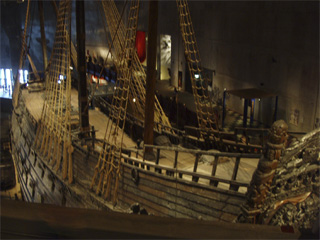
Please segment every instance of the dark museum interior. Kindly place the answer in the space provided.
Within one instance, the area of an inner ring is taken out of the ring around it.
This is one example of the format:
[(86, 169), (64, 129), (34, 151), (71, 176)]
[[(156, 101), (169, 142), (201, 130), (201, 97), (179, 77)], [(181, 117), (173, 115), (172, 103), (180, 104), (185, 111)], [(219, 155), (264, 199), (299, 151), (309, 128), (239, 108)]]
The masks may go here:
[(94, 239), (131, 238), (284, 239), (318, 239), (320, 220), (320, 154), (319, 1), (202, 1), (172, 0), (168, 1), (124, 0), (78, 1), (64, 0), (13, 0), (1, 2), (0, 94), (1, 100), (1, 238), (90, 238)]

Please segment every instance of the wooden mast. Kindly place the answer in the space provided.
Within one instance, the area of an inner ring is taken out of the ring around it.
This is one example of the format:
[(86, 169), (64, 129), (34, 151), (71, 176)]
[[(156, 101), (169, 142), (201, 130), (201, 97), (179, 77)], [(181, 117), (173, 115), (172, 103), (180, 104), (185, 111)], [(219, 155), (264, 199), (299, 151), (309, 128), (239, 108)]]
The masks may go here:
[[(155, 66), (156, 68), (157, 44), (157, 40), (158, 18), (158, 1), (149, 1), (149, 13), (148, 36), (147, 61), (147, 66), (146, 89), (145, 113), (144, 130), (144, 143), (152, 145), (153, 143), (154, 114), (155, 89), (156, 71)], [(153, 152), (153, 148), (146, 148), (144, 153), (149, 153)], [(149, 155), (147, 154), (144, 156), (146, 157)]]
[(44, 26), (44, 17), (43, 6), (43, 2), (42, 0), (38, 0), (39, 15), (40, 21), (41, 40), (43, 55), (44, 71), (44, 73), (47, 67), (48, 62), (47, 61), (47, 49), (45, 33)]
[(86, 75), (86, 70), (85, 47), (85, 21), (84, 0), (77, 0), (76, 3), (76, 20), (77, 42), (77, 64), (78, 64), (77, 68), (79, 76), (78, 87), (78, 97), (79, 109), (80, 131), (80, 137), (88, 136), (89, 132), (89, 116), (87, 104), (88, 100), (87, 86)]

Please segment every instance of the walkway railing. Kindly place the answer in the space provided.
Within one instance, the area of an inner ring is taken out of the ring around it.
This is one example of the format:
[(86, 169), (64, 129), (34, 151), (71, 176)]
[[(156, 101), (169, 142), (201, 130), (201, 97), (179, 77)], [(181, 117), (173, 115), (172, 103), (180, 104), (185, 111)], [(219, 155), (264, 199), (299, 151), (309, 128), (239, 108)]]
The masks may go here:
[[(144, 145), (144, 147), (152, 147), (155, 152), (156, 150), (156, 157), (155, 162), (146, 161), (143, 155), (139, 160), (139, 153), (141, 154), (138, 149), (123, 149), (122, 153), (122, 157), (124, 160), (124, 165), (137, 171), (144, 170), (157, 173), (169, 177), (175, 178), (179, 180), (187, 180), (198, 183), (200, 179), (209, 180), (209, 186), (213, 186), (217, 187), (219, 183), (229, 184), (229, 190), (238, 191), (239, 187), (248, 187), (250, 183), (237, 180), (237, 176), (240, 163), (243, 158), (255, 159), (260, 158), (260, 154), (232, 153), (218, 153), (199, 150), (183, 149), (175, 147), (171, 147), (148, 145)], [(219, 157), (224, 157), (235, 158), (235, 162), (232, 173), (230, 178), (225, 178), (217, 177), (216, 174)], [(213, 156), (214, 160), (212, 165), (211, 174), (205, 174), (197, 171), (199, 162), (201, 155), (206, 155)], [(179, 160), (179, 155), (182, 153), (188, 153), (194, 157), (193, 164), (193, 170), (189, 171), (178, 168)], [(160, 163), (161, 151), (169, 151), (174, 152), (174, 158), (170, 165)]]

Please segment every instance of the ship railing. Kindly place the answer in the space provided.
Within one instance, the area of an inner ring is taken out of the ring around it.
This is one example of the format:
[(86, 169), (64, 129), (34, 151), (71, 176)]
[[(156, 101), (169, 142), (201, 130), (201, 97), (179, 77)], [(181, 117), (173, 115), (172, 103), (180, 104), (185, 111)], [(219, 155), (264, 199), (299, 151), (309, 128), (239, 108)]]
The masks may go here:
[[(162, 135), (160, 134), (167, 136), (173, 144), (177, 144), (181, 143), (181, 139), (185, 132), (159, 122), (154, 122), (155, 127), (154, 125), (155, 133), (158, 135)], [(138, 134), (136, 133), (137, 136), (133, 136), (132, 131), (132, 126), (135, 126), (136, 128), (140, 128), (142, 129), (144, 125), (144, 121), (127, 112), (126, 115), (126, 120), (127, 124), (125, 125), (125, 129), (126, 133), (134, 139), (142, 139), (143, 134)], [(101, 97), (96, 97), (95, 99), (99, 100), (94, 104), (102, 107), (101, 111), (108, 115), (111, 111), (111, 104), (103, 98)]]
[[(229, 187), (227, 189), (238, 192), (240, 187), (245, 187), (244, 192), (246, 192), (251, 179), (247, 182), (237, 179), (238, 172), (241, 160), (245, 158), (257, 161), (261, 156), (261, 154), (235, 153), (224, 153), (198, 150), (186, 149), (174, 147), (147, 145), (147, 143), (144, 147), (152, 148), (156, 153), (156, 157), (154, 161), (147, 161), (143, 154), (142, 158), (137, 158), (141, 152), (137, 149), (123, 149), (122, 153), (123, 163), (126, 166), (137, 171), (146, 171), (151, 172), (174, 179), (176, 179), (183, 182), (186, 181), (220, 188), (219, 183), (226, 184), (223, 188)], [(235, 163), (232, 171), (232, 175), (224, 178), (216, 176), (216, 174), (218, 163), (220, 157), (229, 158), (235, 158)], [(211, 174), (208, 174), (198, 171), (199, 160), (202, 155), (209, 155), (215, 157), (211, 167)], [(188, 153), (194, 157), (193, 164), (193, 171), (178, 168), (179, 162), (179, 153)], [(169, 151), (174, 152), (174, 158), (170, 165), (160, 163), (161, 156), (161, 151)]]
[(267, 137), (269, 128), (249, 128), (239, 127), (235, 127), (234, 134), (236, 143), (238, 143), (240, 141), (248, 145), (254, 143), (263, 146), (266, 144)]
[[(234, 134), (236, 143), (238, 143), (240, 138), (246, 145), (253, 144), (257, 144), (263, 146), (265, 145), (267, 141), (267, 137), (269, 132), (269, 128), (249, 128), (239, 127), (235, 127)], [(287, 133), (291, 136), (296, 137), (300, 137), (306, 134), (306, 132), (298, 132), (288, 131)]]
[[(226, 132), (215, 130), (205, 130), (195, 127), (185, 126), (185, 134), (183, 138), (183, 143), (190, 143), (202, 149), (208, 149), (212, 148), (217, 149), (224, 152), (234, 152), (257, 153), (262, 153), (264, 149), (264, 144), (260, 142), (249, 142), (248, 140), (251, 135), (247, 134), (239, 139), (238, 132)], [(249, 130), (243, 130), (247, 132)]]

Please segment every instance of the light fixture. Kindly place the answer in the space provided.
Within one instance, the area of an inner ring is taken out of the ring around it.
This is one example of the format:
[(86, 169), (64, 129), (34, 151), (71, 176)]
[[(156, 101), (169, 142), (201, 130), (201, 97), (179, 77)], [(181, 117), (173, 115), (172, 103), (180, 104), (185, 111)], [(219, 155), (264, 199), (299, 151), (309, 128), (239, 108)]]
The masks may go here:
[(136, 99), (134, 97), (133, 100), (134, 104), (136, 101)]
[(224, 88), (224, 91), (228, 90), (226, 89), (228, 88)]
[(20, 83), (24, 83), (23, 76), (23, 70), (21, 69), (19, 69), (19, 79)]
[(70, 66), (70, 70), (73, 70), (73, 68), (74, 67)]
[(199, 79), (200, 75), (198, 74), (196, 74), (194, 75), (196, 79)]
[(116, 86), (114, 86), (114, 90), (116, 90)]

